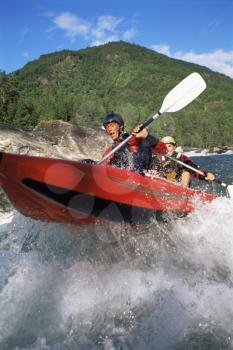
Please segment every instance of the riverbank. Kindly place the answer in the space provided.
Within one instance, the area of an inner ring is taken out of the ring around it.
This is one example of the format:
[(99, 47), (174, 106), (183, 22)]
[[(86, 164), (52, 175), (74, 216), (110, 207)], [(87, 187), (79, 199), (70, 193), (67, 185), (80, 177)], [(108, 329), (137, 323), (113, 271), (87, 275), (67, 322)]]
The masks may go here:
[(195, 156), (202, 156), (211, 155), (215, 155), (220, 154), (218, 155), (225, 154), (232, 154), (233, 152), (233, 146), (212, 146), (214, 147), (204, 148), (205, 149), (197, 148), (191, 148), (187, 147), (181, 148), (184, 153), (189, 154)]

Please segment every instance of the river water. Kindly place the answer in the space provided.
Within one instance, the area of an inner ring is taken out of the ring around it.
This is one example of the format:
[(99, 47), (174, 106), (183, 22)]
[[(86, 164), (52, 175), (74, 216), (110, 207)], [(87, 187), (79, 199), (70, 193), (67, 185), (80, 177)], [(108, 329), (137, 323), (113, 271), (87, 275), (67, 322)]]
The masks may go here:
[[(107, 350), (154, 349), (158, 350), (233, 349), (233, 199), (219, 198), (209, 204), (199, 206), (197, 210), (186, 217), (171, 223), (160, 223), (152, 222), (146, 226), (134, 227), (121, 224), (114, 224), (110, 226), (95, 225), (83, 227), (37, 222), (24, 217), (15, 211), (1, 214), (0, 219), (0, 349), (29, 350), (87, 350), (102, 349)], [(195, 162), (220, 175), (223, 180), (233, 183), (233, 155), (197, 157)]]

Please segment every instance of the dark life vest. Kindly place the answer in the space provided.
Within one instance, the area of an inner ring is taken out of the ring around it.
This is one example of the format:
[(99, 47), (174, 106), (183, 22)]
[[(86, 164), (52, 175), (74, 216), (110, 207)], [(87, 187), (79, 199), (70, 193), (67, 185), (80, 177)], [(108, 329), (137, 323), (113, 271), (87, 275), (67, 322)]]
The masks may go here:
[[(111, 161), (111, 165), (118, 167), (127, 169), (133, 171), (138, 171), (141, 173), (149, 168), (150, 163), (152, 158), (152, 148), (158, 143), (157, 139), (149, 135), (148, 137), (142, 140), (138, 147), (136, 152), (129, 143), (128, 143), (123, 146), (117, 151), (114, 154), (114, 156)], [(119, 143), (119, 142), (123, 141), (130, 135), (127, 133), (123, 133), (120, 138), (120, 139), (113, 143), (112, 148), (113, 150)]]
[[(158, 161), (157, 164), (157, 170), (160, 175), (165, 178), (172, 181), (180, 181), (181, 179), (182, 174), (185, 168), (181, 165), (176, 162), (166, 158), (167, 157), (163, 156), (162, 157), (161, 161)], [(172, 153), (172, 157), (177, 159), (179, 160), (182, 154), (175, 151)]]
[[(131, 164), (133, 164), (133, 154), (128, 143), (125, 144), (125, 145), (121, 147), (118, 151), (115, 152), (113, 157), (111, 160), (110, 164), (113, 166), (119, 167), (120, 168), (124, 168), (131, 169)], [(124, 133), (120, 136), (119, 140), (113, 142), (112, 146), (112, 150), (113, 149), (118, 146), (120, 142), (124, 141), (129, 135), (128, 133)]]

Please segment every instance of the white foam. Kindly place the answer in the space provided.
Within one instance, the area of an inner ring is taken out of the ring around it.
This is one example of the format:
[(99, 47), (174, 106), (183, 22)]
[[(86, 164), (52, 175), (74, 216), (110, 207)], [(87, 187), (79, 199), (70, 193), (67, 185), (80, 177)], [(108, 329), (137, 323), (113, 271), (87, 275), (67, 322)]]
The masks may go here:
[(0, 212), (0, 225), (10, 223), (12, 221), (14, 214), (13, 210), (12, 212), (4, 212), (6, 213)]
[[(218, 327), (232, 333), (233, 315), (232, 293), (233, 253), (233, 199), (219, 198), (209, 204), (203, 205), (187, 217), (163, 228), (173, 245), (166, 241), (158, 232), (159, 227), (156, 223), (148, 228), (148, 233), (131, 238), (127, 253), (122, 259), (114, 261), (111, 257), (111, 252), (118, 249), (93, 235), (93, 229), (78, 230), (74, 227), (39, 223), (19, 216), (9, 223), (11, 234), (7, 239), (9, 250), (4, 252), (12, 255), (6, 266), (5, 277), (0, 296), (0, 345), (4, 344), (11, 337), (20, 349), (70, 349), (81, 348), (96, 349), (96, 341), (103, 345), (103, 349), (115, 349), (114, 341), (116, 337), (123, 348), (144, 349), (162, 349), (171, 347), (183, 339), (184, 333), (188, 334), (198, 327), (202, 331), (209, 327), (214, 329)], [(22, 249), (26, 240), (35, 234), (36, 240), (27, 252)], [(30, 345), (24, 347), (21, 335), (24, 331)]]

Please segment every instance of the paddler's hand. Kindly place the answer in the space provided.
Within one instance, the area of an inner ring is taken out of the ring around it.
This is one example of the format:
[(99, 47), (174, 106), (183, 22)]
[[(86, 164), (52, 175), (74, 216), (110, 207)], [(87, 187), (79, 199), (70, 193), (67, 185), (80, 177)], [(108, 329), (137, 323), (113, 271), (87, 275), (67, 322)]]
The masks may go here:
[(140, 131), (139, 131), (143, 124), (141, 124), (136, 127), (134, 129), (132, 134), (137, 138), (143, 138), (143, 139), (147, 137), (148, 136), (148, 132), (146, 128), (144, 128)]
[(206, 181), (213, 181), (215, 179), (215, 175), (212, 173), (208, 172), (206, 177), (205, 178)]

